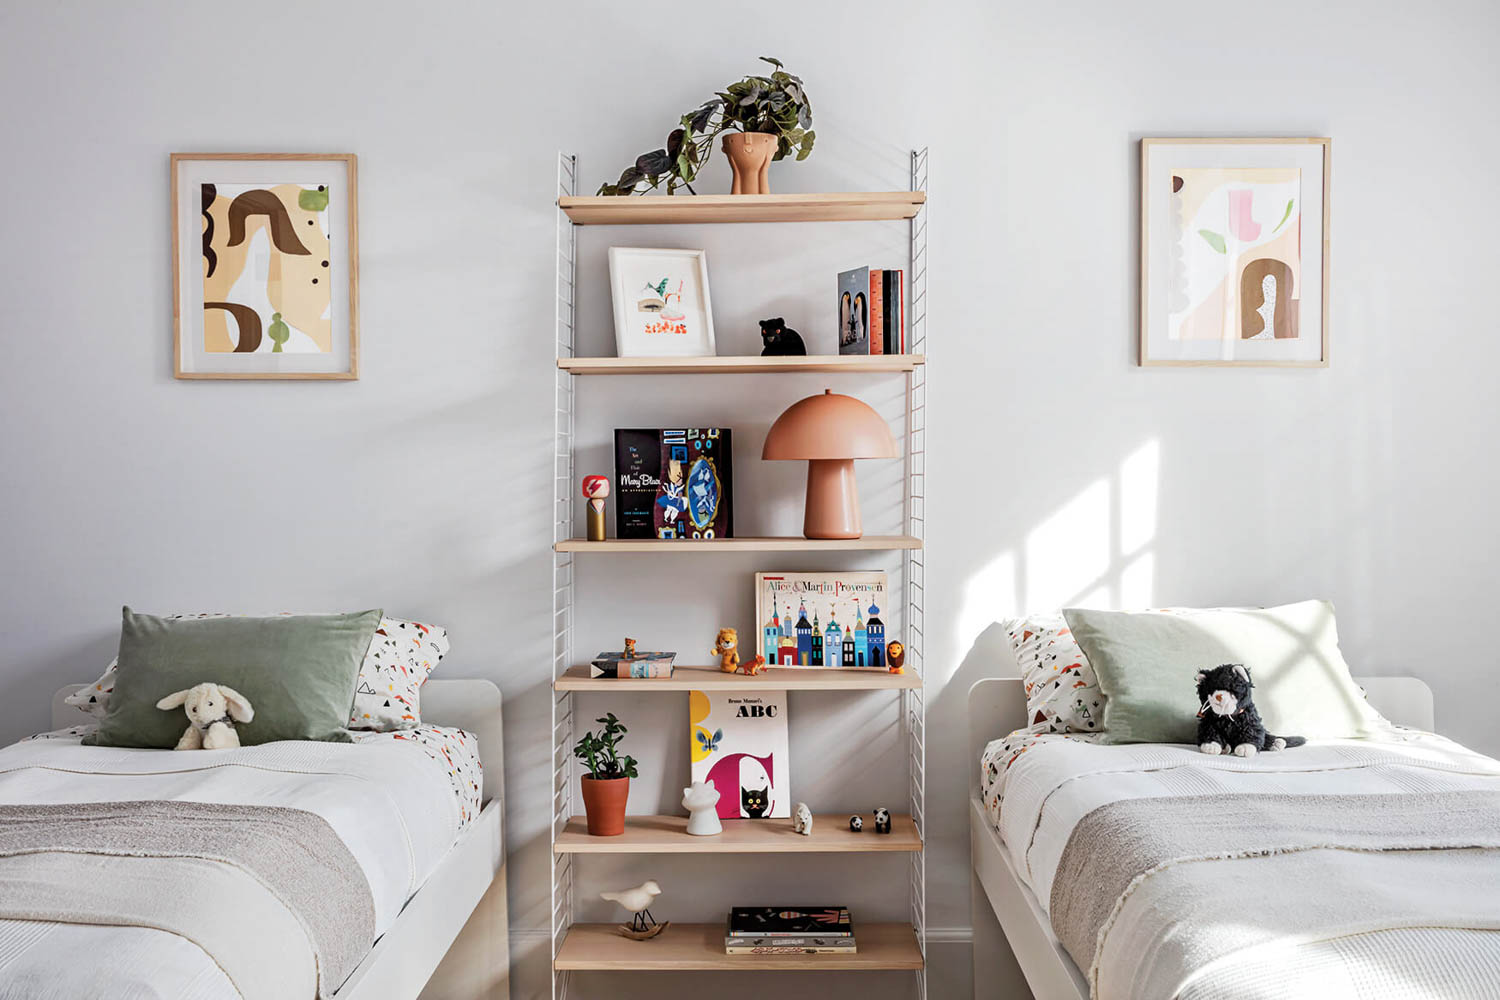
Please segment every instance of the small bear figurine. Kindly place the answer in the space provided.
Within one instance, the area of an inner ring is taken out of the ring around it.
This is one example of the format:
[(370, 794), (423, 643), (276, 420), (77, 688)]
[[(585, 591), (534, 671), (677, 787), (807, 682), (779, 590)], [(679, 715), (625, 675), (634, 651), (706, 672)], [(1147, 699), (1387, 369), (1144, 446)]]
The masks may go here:
[(1197, 736), (1200, 751), (1207, 754), (1233, 753), (1242, 757), (1249, 757), (1261, 751), (1276, 751), (1305, 744), (1305, 738), (1276, 736), (1267, 732), (1251, 696), (1252, 683), (1248, 669), (1243, 664), (1225, 664), (1196, 674), (1197, 693), (1200, 706)]
[(863, 829), (863, 820), (861, 816), (856, 814), (851, 816), (849, 820), (849, 828), (852, 833), (861, 833)]
[(785, 327), (783, 318), (778, 317), (759, 321), (764, 345), (762, 356), (806, 356), (807, 352), (804, 342), (796, 331)]
[(888, 809), (883, 807), (874, 809), (875, 829), (876, 834), (890, 834), (892, 827), (891, 815)]
[(811, 836), (813, 831), (813, 816), (808, 806), (802, 802), (797, 802), (793, 811), (793, 829), (799, 834), (806, 836)]

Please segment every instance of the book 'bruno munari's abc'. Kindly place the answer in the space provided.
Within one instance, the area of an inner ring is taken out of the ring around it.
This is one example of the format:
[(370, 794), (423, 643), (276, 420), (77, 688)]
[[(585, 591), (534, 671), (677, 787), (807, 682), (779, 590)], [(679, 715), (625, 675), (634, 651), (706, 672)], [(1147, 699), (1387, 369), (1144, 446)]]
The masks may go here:
[(729, 428), (688, 428), (680, 429), (615, 429), (616, 537), (623, 539), (708, 539), (733, 537), (733, 486), (732, 433)]

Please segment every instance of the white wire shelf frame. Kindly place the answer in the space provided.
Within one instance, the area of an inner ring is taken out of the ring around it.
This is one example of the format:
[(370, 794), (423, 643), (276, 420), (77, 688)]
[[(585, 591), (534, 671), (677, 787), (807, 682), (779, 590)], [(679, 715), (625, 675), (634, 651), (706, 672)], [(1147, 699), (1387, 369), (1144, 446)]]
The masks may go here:
[[(557, 201), (555, 243), (556, 279), (555, 323), (556, 359), (554, 409), (552, 541), (554, 546), (572, 538), (575, 528), (575, 466), (574, 461), (577, 367), (568, 363), (577, 357), (577, 227)], [(575, 914), (575, 854), (554, 850), (577, 806), (573, 793), (578, 781), (570, 749), (575, 739), (574, 704), (569, 690), (551, 690), (552, 757), (552, 811), (549, 836), (551, 957), (555, 963)], [(900, 713), (906, 734), (910, 813), (919, 835), (925, 843), (925, 670), (924, 655), (925, 553), (920, 547), (901, 551), (900, 570), (905, 612), (902, 624), (907, 670), (922, 679), (921, 686), (900, 690)], [(925, 429), (927, 386), (927, 364), (914, 364), (905, 371), (905, 435), (902, 516), (904, 534), (920, 540), (925, 536)], [(909, 221), (909, 266), (907, 283), (908, 349), (912, 355), (926, 355), (928, 288), (928, 209), (925, 198)], [(574, 663), (574, 587), (577, 555), (565, 547), (552, 553), (552, 579), (554, 642), (549, 689)], [(927, 940), (925, 852), (910, 852), (908, 885), (910, 921), (923, 961), (914, 974), (917, 1000), (927, 1000)], [(558, 152), (555, 200), (576, 197), (578, 182), (577, 156)], [(909, 191), (926, 194), (928, 175), (928, 149), (910, 152)], [(571, 973), (553, 966), (552, 1000), (567, 1000)]]

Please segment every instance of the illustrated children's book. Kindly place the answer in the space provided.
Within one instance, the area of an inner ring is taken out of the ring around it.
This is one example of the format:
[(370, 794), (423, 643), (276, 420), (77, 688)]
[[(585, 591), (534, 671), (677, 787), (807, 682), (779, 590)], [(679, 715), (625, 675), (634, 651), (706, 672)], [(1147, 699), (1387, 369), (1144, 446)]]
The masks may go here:
[(886, 635), (887, 574), (883, 572), (774, 572), (756, 573), (757, 626), (761, 653), (770, 667), (887, 668), (887, 642), (898, 638), (897, 634)]
[(719, 795), (717, 814), (721, 819), (750, 818), (789, 818), (791, 811), (789, 768), (787, 698), (785, 691), (754, 690), (690, 691), (690, 741), (691, 781), (710, 781)]
[(732, 907), (728, 923), (728, 935), (732, 937), (785, 937), (789, 936), (850, 937), (853, 933), (849, 908), (841, 906), (792, 907), (780, 906)]
[(733, 536), (732, 471), (732, 431), (726, 428), (686, 428), (682, 429), (616, 429), (615, 434), (616, 507), (616, 537), (623, 539), (729, 538)]

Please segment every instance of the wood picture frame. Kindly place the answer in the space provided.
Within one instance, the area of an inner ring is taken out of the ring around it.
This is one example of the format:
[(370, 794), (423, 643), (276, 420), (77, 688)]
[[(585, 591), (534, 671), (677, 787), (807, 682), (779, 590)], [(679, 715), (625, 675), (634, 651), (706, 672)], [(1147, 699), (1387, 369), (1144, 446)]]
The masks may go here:
[[(1331, 137), (1150, 137), (1141, 139), (1138, 364), (1143, 367), (1326, 367), (1330, 364), (1331, 188)], [(1204, 216), (1187, 212), (1185, 189), (1210, 217), (1222, 216), (1225, 226), (1198, 225)], [(1164, 258), (1167, 246), (1182, 251), (1177, 262)], [(1244, 256), (1263, 247), (1278, 247), (1246, 262)], [(1196, 192), (1183, 177), (1198, 174)], [(1221, 285), (1212, 285), (1218, 257)], [(1251, 310), (1252, 295), (1258, 295), (1261, 305)]]
[[(355, 380), (359, 376), (357, 155), (350, 153), (174, 153), (170, 156), (173, 298), (173, 373), (179, 379), (291, 380)], [(202, 252), (185, 259), (182, 253), (202, 240)]]

